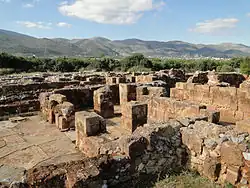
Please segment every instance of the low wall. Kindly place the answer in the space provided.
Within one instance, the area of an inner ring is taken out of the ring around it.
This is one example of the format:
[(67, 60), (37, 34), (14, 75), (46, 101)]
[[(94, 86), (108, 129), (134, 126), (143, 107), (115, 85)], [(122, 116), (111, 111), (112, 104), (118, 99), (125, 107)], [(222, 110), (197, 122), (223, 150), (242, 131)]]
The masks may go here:
[(196, 103), (187, 101), (182, 101), (172, 98), (164, 97), (166, 96), (166, 92), (165, 88), (161, 87), (147, 87), (141, 86), (143, 87), (137, 87), (137, 101), (143, 102), (147, 102), (148, 106), (148, 118), (150, 122), (165, 122), (169, 120), (170, 119), (182, 118), (187, 117), (194, 117), (203, 115), (200, 110), (206, 110), (207, 107), (204, 105), (200, 105)]
[(239, 120), (246, 119), (250, 114), (250, 94), (246, 88), (224, 87), (212, 86), (206, 85), (202, 85), (191, 83), (177, 83), (176, 88), (172, 88), (170, 93), (170, 97), (179, 100), (183, 100), (192, 101), (201, 104), (206, 105), (208, 109), (212, 109), (220, 111), (221, 121), (230, 123), (234, 123)]

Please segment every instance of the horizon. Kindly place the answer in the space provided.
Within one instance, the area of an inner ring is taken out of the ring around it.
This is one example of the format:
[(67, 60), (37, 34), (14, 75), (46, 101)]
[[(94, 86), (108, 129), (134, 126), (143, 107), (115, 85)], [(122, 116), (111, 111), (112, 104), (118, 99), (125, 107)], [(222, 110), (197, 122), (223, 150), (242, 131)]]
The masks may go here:
[(179, 0), (123, 0), (122, 2), (119, 0), (71, 0), (67, 1), (59, 0), (52, 1), (48, 0), (28, 0), (24, 1), (14, 0), (0, 0), (0, 9), (1, 15), (0, 20), (2, 29), (24, 34), (40, 38), (56, 38), (79, 39), (86, 39), (95, 37), (102, 37), (114, 40), (130, 39), (132, 38), (150, 41), (183, 41), (195, 44), (210, 44), (231, 43), (242, 44), (250, 46), (250, 38), (249, 34), (250, 26), (250, 2), (247, 0), (241, 0), (237, 1), (233, 0), (213, 0), (209, 1), (191, 0), (187, 1)]
[(40, 37), (29, 35), (30, 34), (21, 33), (14, 31), (3, 29), (0, 28), (0, 30), (3, 30), (9, 32), (17, 33), (23, 35), (30, 36), (28, 37), (33, 37), (39, 39), (58, 39), (75, 40), (80, 40), (89, 39), (100, 38), (107, 39), (111, 41), (116, 41), (133, 40), (139, 40), (149, 42), (149, 41), (154, 42), (181, 42), (188, 43), (196, 45), (217, 45), (230, 44), (243, 45), (249, 47), (250, 47), (250, 45), (249, 45), (242, 43), (222, 42), (224, 43), (192, 43), (187, 41), (175, 40), (170, 40), (166, 41), (160, 40), (152, 40), (137, 38), (133, 38), (115, 39), (111, 39), (106, 37), (100, 36), (94, 36), (90, 38), (70, 38), (54, 37), (54, 38), (43, 36), (45, 37)]

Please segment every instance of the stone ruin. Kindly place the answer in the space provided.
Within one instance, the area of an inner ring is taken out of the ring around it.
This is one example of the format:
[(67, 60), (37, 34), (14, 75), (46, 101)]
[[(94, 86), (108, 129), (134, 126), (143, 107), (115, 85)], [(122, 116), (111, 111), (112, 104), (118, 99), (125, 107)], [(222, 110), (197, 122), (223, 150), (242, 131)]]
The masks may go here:
[[(43, 118), (40, 122), (34, 121), (28, 121), (20, 124), (16, 123), (9, 125), (7, 121), (0, 122), (0, 186), (25, 188), (26, 187), (101, 187), (105, 185), (109, 187), (146, 187), (161, 177), (186, 170), (193, 170), (208, 178), (221, 184), (228, 182), (239, 187), (250, 187), (250, 120), (248, 116), (250, 112), (249, 81), (239, 74), (233, 73), (197, 72), (193, 75), (185, 75), (181, 70), (162, 70), (148, 75), (124, 73), (84, 73), (68, 73), (63, 75), (49, 74), (36, 75), (32, 77), (3, 77), (0, 89), (1, 96), (0, 105), (0, 113), (2, 120), (11, 119), (15, 116), (37, 118), (37, 114)], [(32, 156), (28, 161), (19, 156)], [(27, 148), (32, 151), (32, 155), (26, 152)], [(70, 135), (70, 144), (68, 138), (61, 135)]]

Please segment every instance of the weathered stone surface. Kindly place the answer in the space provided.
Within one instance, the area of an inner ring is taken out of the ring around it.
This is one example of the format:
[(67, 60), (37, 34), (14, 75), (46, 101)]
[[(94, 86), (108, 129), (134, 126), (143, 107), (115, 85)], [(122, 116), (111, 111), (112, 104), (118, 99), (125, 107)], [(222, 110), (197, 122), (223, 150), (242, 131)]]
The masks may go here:
[(109, 86), (106, 86), (104, 87), (94, 91), (94, 108), (95, 112), (99, 114), (100, 115), (105, 118), (109, 118), (114, 116), (114, 105), (112, 99), (112, 91)]
[(201, 109), (200, 112), (201, 115), (208, 117), (208, 121), (212, 123), (218, 123), (220, 120), (220, 112), (218, 111), (205, 109)]
[(250, 119), (246, 119), (241, 121), (236, 122), (236, 129), (239, 131), (244, 132), (248, 132), (250, 135)]
[(129, 102), (121, 107), (122, 117), (122, 127), (125, 129), (130, 131), (131, 132), (135, 131), (138, 126), (142, 126), (147, 123), (148, 106), (144, 103), (134, 102)]
[(239, 176), (239, 167), (235, 166), (237, 167), (233, 166), (228, 166), (226, 174), (226, 181), (232, 184), (233, 185), (235, 185), (238, 180)]
[(120, 105), (126, 104), (128, 102), (137, 100), (136, 99), (136, 87), (138, 87), (134, 84), (119, 84), (119, 88), (120, 100)]
[(240, 146), (232, 142), (223, 142), (221, 148), (221, 158), (222, 162), (223, 162), (229, 165), (237, 166), (241, 166), (243, 163), (242, 152), (239, 147)]
[(99, 134), (100, 133), (106, 132), (106, 123), (104, 119), (102, 117), (95, 113), (94, 112), (90, 113), (82, 111), (83, 112), (76, 112), (75, 116), (76, 130), (76, 131), (81, 133), (82, 135), (89, 136), (94, 136)]

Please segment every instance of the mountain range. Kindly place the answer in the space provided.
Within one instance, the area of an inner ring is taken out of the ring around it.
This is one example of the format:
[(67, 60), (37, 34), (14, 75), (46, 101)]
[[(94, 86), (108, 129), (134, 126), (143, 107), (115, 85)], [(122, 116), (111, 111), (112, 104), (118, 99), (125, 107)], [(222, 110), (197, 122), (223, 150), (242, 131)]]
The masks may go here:
[(226, 58), (242, 56), (250, 56), (250, 47), (242, 44), (226, 43), (210, 45), (200, 44), (194, 44), (181, 41), (170, 41), (166, 42), (154, 41), (146, 41), (137, 39), (115, 40), (110, 40), (106, 38), (98, 37), (87, 39), (73, 39), (71, 40), (63, 38), (38, 38), (10, 31), (0, 29), (0, 52), (7, 52), (15, 55), (45, 57), (50, 57), (67, 56), (74, 57), (78, 56), (83, 57), (99, 57), (103, 56), (118, 57), (122, 57), (130, 55), (134, 53), (141, 53), (148, 57), (217, 57)]

